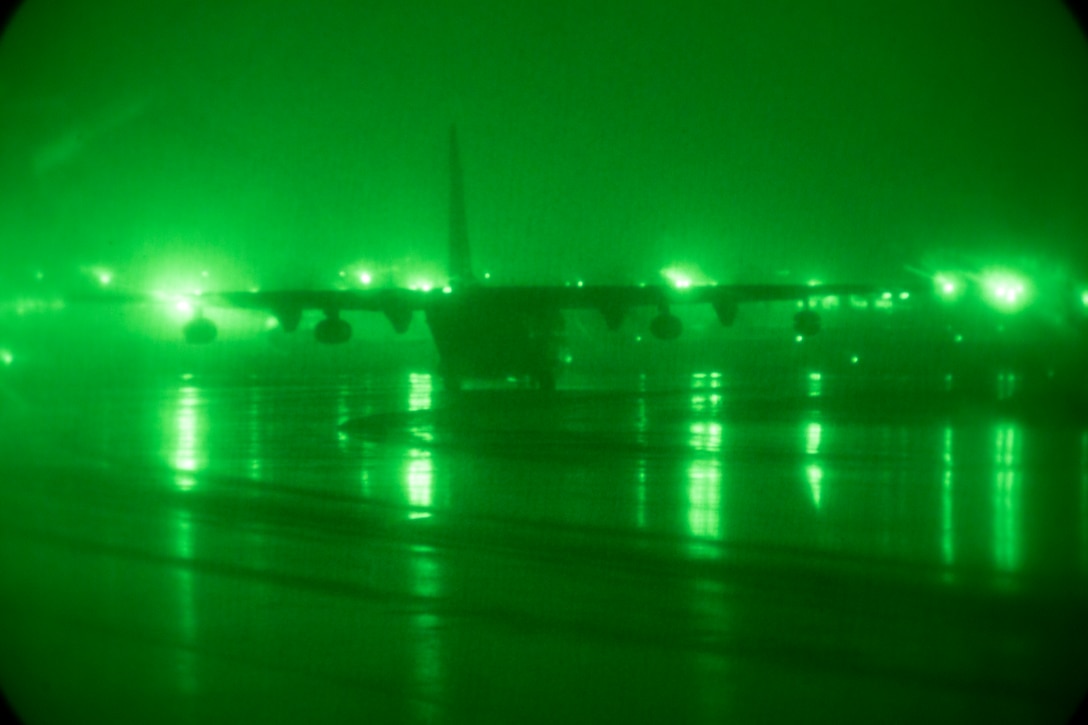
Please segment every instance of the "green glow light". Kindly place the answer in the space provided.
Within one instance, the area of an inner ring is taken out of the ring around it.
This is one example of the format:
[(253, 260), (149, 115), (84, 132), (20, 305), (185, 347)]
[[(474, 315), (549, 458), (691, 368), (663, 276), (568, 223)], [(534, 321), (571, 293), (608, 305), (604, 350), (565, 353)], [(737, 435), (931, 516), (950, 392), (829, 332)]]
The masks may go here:
[(704, 539), (721, 539), (722, 473), (720, 460), (716, 454), (721, 451), (722, 437), (722, 426), (715, 422), (698, 422), (691, 425), (690, 447), (701, 454), (691, 462), (688, 471), (688, 498), (689, 502), (688, 527), (693, 536)]
[(410, 411), (427, 410), (431, 408), (432, 402), (433, 381), (431, 375), (427, 373), (420, 374), (414, 373), (409, 374), (409, 398), (408, 403)]
[(367, 272), (361, 272), (359, 275), (359, 280), (361, 284), (366, 285), (371, 284), (372, 280), (372, 276)]
[(990, 270), (983, 273), (983, 283), (987, 299), (992, 306), (1004, 312), (1015, 312), (1023, 308), (1027, 303), (1030, 297), (1030, 291), (1026, 280), (1018, 274), (1003, 270)]
[(817, 422), (811, 422), (806, 428), (806, 454), (813, 455), (818, 453), (821, 440), (822, 430), (821, 424)]
[(821, 423), (813, 421), (806, 426), (805, 433), (805, 454), (813, 459), (805, 468), (805, 477), (815, 506), (818, 511), (821, 504), (823, 469), (816, 457), (819, 452), (821, 442), (822, 428)]
[(819, 510), (821, 501), (821, 483), (823, 476), (822, 467), (818, 464), (811, 464), (806, 467), (806, 476), (810, 489), (814, 505)]
[[(172, 461), (175, 472), (175, 486), (184, 491), (192, 489), (196, 484), (195, 473), (204, 468), (205, 460), (203, 433), (203, 424), (201, 413), (201, 396), (199, 388), (189, 385), (179, 388), (175, 414), (175, 435)], [(188, 381), (192, 376), (182, 378)]]
[(661, 270), (660, 274), (676, 289), (690, 289), (695, 283), (705, 284), (709, 281), (696, 269), (690, 269), (686, 266), (674, 265)]
[(1021, 474), (1021, 449), (1019, 431), (1014, 425), (1000, 425), (995, 428), (995, 452), (994, 457), (995, 469), (993, 499), (992, 503), (994, 519), (993, 527), (995, 564), (1000, 571), (1011, 572), (1019, 568), (1021, 547), (1020, 496)]
[[(429, 451), (418, 449), (410, 449), (406, 475), (406, 483), (408, 502), (413, 508), (430, 508), (433, 501), (433, 464)], [(429, 512), (416, 510), (410, 513), (409, 518), (422, 518), (430, 516)]]
[(944, 431), (942, 457), (943, 467), (941, 482), (941, 541), (942, 559), (945, 566), (952, 567), (955, 562), (955, 551), (953, 513), (953, 492), (954, 488), (953, 467), (954, 463), (953, 446), (953, 431), (952, 427), (946, 427)]
[(959, 297), (965, 289), (966, 285), (961, 281), (957, 275), (950, 273), (939, 273), (933, 279), (936, 290), (941, 297), (947, 301), (953, 300)]
[(0, 363), (6, 366), (10, 366), (14, 360), (14, 355), (10, 350), (6, 349), (0, 349)]

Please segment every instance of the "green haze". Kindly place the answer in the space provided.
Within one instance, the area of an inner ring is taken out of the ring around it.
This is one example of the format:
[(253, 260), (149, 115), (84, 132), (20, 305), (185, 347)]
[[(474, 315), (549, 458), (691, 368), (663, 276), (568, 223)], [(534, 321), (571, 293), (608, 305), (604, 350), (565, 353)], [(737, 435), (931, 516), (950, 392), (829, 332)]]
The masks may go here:
[(1087, 271), (1088, 210), (1088, 48), (1060, 2), (826, 2), (522, 3), (123, 1), (30, 1), (19, 11), (0, 44), (0, 228), (9, 277), (44, 268), (61, 275), (98, 265), (118, 271), (118, 284), (147, 288), (210, 271), (208, 286), (331, 284), (340, 268), (360, 263), (402, 283), (418, 264), (442, 271), (446, 226), (446, 128), (455, 121), (462, 132), (470, 235), (478, 265), (500, 280), (545, 281), (581, 276), (594, 281), (646, 278), (679, 258), (720, 281), (763, 281), (786, 269), (806, 279), (897, 277), (904, 267), (951, 257), (987, 265), (1027, 257)]

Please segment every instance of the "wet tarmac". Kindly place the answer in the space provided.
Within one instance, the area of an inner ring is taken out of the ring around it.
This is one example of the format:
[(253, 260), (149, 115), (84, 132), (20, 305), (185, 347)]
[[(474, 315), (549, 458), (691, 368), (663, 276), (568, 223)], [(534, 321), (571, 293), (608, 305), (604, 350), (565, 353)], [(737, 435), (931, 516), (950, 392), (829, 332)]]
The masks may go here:
[(0, 414), (0, 678), (9, 698), (27, 722), (199, 723), (218, 722), (1065, 722), (1088, 686), (1088, 423), (1047, 413), (1051, 406), (1013, 407), (1015, 380), (994, 379), (992, 399), (959, 400), (943, 377), (882, 378), (784, 369), (754, 377), (712, 369), (670, 374), (575, 375), (555, 394), (491, 387), (448, 396), (427, 371), (273, 377), (184, 376), (98, 385), (57, 382), (6, 389)]

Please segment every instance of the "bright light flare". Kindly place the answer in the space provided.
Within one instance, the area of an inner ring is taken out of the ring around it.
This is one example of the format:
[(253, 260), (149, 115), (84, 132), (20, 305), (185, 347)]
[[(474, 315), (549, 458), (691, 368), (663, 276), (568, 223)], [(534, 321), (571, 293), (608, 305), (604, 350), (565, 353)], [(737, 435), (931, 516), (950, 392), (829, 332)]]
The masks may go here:
[(10, 350), (6, 349), (0, 349), (0, 362), (5, 366), (9, 366), (13, 363), (14, 359), (14, 355)]
[(373, 279), (370, 273), (364, 271), (359, 273), (359, 282), (364, 285), (368, 285), (372, 283)]
[(984, 274), (983, 281), (988, 301), (996, 308), (1008, 312), (1015, 312), (1022, 308), (1028, 301), (1030, 294), (1026, 280), (1015, 273), (1002, 271), (992, 271)]
[(661, 269), (661, 273), (674, 288), (681, 290), (690, 289), (695, 283), (706, 283), (698, 272), (676, 266)]

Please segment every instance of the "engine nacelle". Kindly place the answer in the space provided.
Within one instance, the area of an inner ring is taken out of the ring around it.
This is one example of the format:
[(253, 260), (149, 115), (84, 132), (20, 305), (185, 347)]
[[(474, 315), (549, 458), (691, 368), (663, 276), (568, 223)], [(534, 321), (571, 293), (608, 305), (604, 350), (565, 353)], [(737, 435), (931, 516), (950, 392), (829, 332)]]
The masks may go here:
[(413, 309), (407, 306), (391, 305), (383, 309), (383, 313), (390, 322), (394, 330), (398, 334), (402, 334), (406, 333), (410, 326), (413, 316)]
[(273, 311), (274, 315), (284, 331), (291, 333), (295, 332), (301, 322), (302, 310), (296, 307), (289, 307)]
[(184, 326), (182, 331), (185, 341), (190, 344), (207, 344), (213, 342), (217, 336), (217, 327), (212, 321), (202, 316), (199, 316), (194, 318)]
[(821, 328), (821, 319), (818, 313), (812, 310), (806, 309), (795, 313), (793, 327), (796, 332), (803, 337), (807, 337), (815, 335), (819, 333)]
[(626, 315), (626, 309), (617, 305), (605, 305), (599, 308), (605, 320), (607, 329), (614, 332), (620, 329)]
[(328, 317), (318, 322), (314, 329), (314, 335), (315, 339), (318, 343), (331, 345), (346, 343), (352, 337), (352, 329), (349, 323), (337, 317)]
[(681, 320), (675, 315), (669, 312), (661, 312), (650, 321), (650, 330), (652, 335), (659, 340), (668, 341), (674, 340), (681, 335), (683, 328)]
[(712, 304), (719, 322), (723, 326), (728, 327), (733, 325), (736, 319), (738, 312), (738, 304), (732, 299), (715, 300)]

